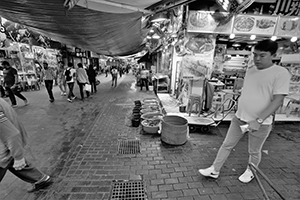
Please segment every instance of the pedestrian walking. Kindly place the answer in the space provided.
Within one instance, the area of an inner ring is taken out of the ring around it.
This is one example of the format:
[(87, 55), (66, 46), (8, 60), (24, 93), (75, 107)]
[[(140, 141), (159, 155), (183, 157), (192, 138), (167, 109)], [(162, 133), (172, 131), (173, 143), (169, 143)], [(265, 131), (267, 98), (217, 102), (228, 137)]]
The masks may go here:
[(59, 87), (61, 91), (61, 96), (65, 96), (67, 95), (66, 92), (66, 82), (64, 74), (65, 70), (65, 65), (63, 61), (59, 61), (58, 77), (59, 80), (58, 81)]
[(2, 67), (4, 68), (3, 72), (4, 86), (9, 96), (12, 106), (12, 107), (16, 107), (17, 106), (17, 102), (15, 96), (23, 100), (25, 105), (28, 105), (28, 100), (22, 95), (20, 90), (18, 86), (19, 81), (18, 80), (18, 75), (17, 70), (11, 67), (9, 63), (10, 62), (4, 61), (2, 63)]
[(23, 125), (19, 119), (17, 114), (11, 107), (4, 99), (0, 98), (0, 162), (0, 183), (8, 170), (13, 174), (22, 180), (32, 184), (32, 187), (28, 189), (28, 192), (34, 192), (41, 189), (48, 187), (52, 182), (50, 176), (45, 174), (36, 168), (29, 162), (24, 158), (25, 152), (25, 148), (27, 144), (27, 133)]
[[(289, 92), (290, 75), (287, 69), (277, 65), (273, 64), (272, 59), (276, 54), (278, 47), (277, 42), (269, 40), (263, 40), (256, 45), (253, 52), (255, 65), (251, 66), (247, 71), (245, 76), (243, 88), (238, 103), (238, 109), (235, 116), (232, 120), (225, 139), (222, 144), (212, 165), (208, 168), (199, 170), (199, 173), (207, 177), (218, 178), (221, 168), (227, 159), (231, 151), (245, 134), (246, 133), (241, 128), (246, 125), (246, 130), (248, 133), (248, 141), (249, 163), (251, 163), (258, 167), (261, 160), (261, 150), (270, 132), (273, 119), (272, 115), (283, 103), (284, 98)], [(250, 182), (254, 177), (252, 171), (248, 167), (242, 175), (238, 178), (241, 182), (246, 183)]]
[(64, 76), (65, 74), (65, 79), (68, 86), (69, 91), (68, 95), (68, 99), (67, 99), (71, 104), (72, 102), (76, 97), (73, 92), (74, 86), (75, 81), (76, 71), (74, 68), (74, 67), (73, 63), (70, 63), (69, 61), (67, 69), (65, 71)]
[(47, 62), (43, 62), (43, 68), (44, 68), (42, 72), (42, 76), (45, 83), (45, 86), (49, 96), (49, 100), (51, 103), (55, 101), (52, 90), (53, 89), (53, 85), (55, 77), (56, 76), (54, 71), (53, 69), (49, 67)]
[(91, 85), (91, 94), (96, 93), (97, 91), (96, 78), (97, 74), (93, 66), (91, 65), (90, 64), (88, 70), (87, 68), (87, 73), (89, 81), (89, 82)]
[[(84, 88), (86, 84), (89, 84), (89, 81), (88, 76), (86, 71), (83, 67), (82, 63), (78, 63), (77, 65), (78, 67), (76, 71), (76, 75), (77, 83), (78, 83), (81, 97), (82, 102), (84, 99)], [(86, 91), (86, 92), (87, 97), (91, 96), (90, 95), (89, 91)]]
[(117, 68), (115, 67), (114, 66), (111, 70), (112, 82), (112, 86), (116, 87), (117, 86), (118, 72)]
[(140, 85), (141, 91), (143, 90), (143, 86), (145, 86), (147, 91), (149, 90), (149, 70), (146, 70), (143, 65), (140, 75)]

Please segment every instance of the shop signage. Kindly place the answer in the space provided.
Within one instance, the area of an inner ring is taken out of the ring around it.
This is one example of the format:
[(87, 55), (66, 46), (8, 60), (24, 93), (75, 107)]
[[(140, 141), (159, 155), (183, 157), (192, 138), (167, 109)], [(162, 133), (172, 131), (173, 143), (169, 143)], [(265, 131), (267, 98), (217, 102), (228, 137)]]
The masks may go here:
[(300, 35), (300, 17), (279, 17), (278, 23), (276, 28), (276, 32), (275, 35), (284, 37), (286, 36), (291, 37), (295, 36)]
[(300, 1), (298, 0), (277, 0), (275, 9), (273, 13), (274, 14), (281, 14), (291, 16), (296, 16), (300, 15)]
[(224, 12), (204, 11), (189, 11), (189, 15), (188, 19), (187, 30), (188, 32), (192, 32), (213, 33), (217, 33), (230, 34), (232, 30), (233, 19), (228, 17), (229, 13)]
[(235, 18), (233, 26), (233, 33), (238, 34), (244, 34), (263, 35), (272, 35), (274, 34), (277, 22), (277, 18), (276, 16), (258, 15), (239, 15), (235, 17)]

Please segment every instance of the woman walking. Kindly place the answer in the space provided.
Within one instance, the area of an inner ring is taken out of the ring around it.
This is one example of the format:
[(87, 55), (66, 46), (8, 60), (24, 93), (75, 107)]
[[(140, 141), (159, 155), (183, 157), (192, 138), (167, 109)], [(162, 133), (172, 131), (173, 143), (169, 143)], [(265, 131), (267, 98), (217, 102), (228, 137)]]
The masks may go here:
[[(81, 100), (84, 100), (84, 91), (83, 91), (85, 84), (88, 84), (89, 82), (86, 70), (83, 67), (82, 63), (79, 63), (77, 64), (78, 68), (76, 74), (77, 78), (77, 82), (79, 86), (81, 98)], [(88, 96), (89, 98), (89, 94), (90, 95), (88, 91), (86, 91), (87, 98)]]
[(87, 73), (89, 82), (91, 85), (91, 94), (92, 94), (97, 92), (96, 81), (96, 76), (97, 76), (96, 72), (91, 64), (90, 66), (89, 64), (89, 68), (87, 69)]

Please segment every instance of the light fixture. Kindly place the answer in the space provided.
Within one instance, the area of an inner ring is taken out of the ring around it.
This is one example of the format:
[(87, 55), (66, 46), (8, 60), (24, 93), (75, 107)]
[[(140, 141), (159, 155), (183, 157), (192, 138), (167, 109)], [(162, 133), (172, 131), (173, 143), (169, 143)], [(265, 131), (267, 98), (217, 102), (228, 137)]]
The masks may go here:
[(239, 47), (242, 46), (238, 43), (235, 43), (231, 46), (235, 47)]
[(235, 37), (235, 34), (231, 33), (233, 34), (230, 34), (229, 38), (232, 39), (236, 38)]
[(251, 35), (250, 38), (251, 40), (255, 40), (256, 39), (256, 35)]
[(150, 31), (148, 32), (153, 33), (154, 31), (154, 29), (150, 29)]
[(148, 39), (151, 39), (152, 37), (148, 35), (147, 36), (146, 38)]
[(277, 36), (272, 36), (271, 39), (272, 41), (276, 41), (277, 40)]
[(298, 38), (296, 37), (292, 37), (290, 41), (292, 42), (296, 42)]
[(164, 21), (168, 19), (166, 14), (162, 12), (161, 13), (155, 14), (150, 18), (151, 22), (160, 22)]
[(160, 36), (159, 35), (155, 33), (152, 37), (154, 39), (160, 39)]

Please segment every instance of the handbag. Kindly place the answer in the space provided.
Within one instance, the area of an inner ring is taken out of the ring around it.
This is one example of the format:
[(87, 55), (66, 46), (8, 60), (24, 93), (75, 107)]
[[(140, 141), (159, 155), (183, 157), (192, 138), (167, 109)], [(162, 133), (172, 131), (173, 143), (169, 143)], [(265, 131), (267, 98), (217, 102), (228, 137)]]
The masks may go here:
[(91, 92), (91, 85), (89, 84), (85, 84), (84, 89), (85, 91), (90, 92)]

